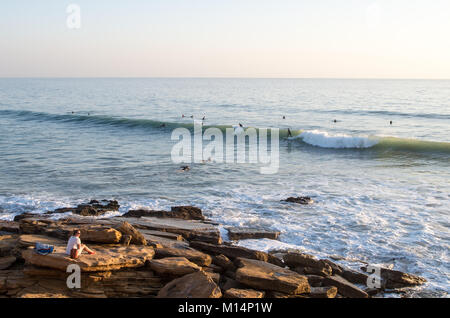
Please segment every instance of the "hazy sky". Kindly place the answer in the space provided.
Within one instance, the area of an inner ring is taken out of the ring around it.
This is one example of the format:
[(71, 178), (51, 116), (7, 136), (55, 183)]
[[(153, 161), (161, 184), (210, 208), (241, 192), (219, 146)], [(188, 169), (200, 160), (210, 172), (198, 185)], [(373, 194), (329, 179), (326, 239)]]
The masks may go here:
[[(370, 78), (450, 78), (450, 0), (270, 0), (71, 0), (44, 0), (38, 1), (20, 0), (2, 1), (0, 3), (0, 77), (7, 77), (195, 77), (309, 77)], [(81, 7), (81, 29), (69, 29), (66, 24), (67, 16), (66, 7), (73, 2)]]

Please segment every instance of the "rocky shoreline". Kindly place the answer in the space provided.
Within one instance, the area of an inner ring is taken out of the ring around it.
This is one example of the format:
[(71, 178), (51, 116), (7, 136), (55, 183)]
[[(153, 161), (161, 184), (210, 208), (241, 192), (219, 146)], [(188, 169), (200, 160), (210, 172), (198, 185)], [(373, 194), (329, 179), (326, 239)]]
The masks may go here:
[[(119, 210), (118, 201), (93, 201), (74, 207), (60, 209), (42, 214), (25, 213), (17, 216), (13, 221), (0, 221), (0, 297), (43, 298), (101, 298), (124, 297), (197, 298), (358, 298), (381, 297), (386, 290), (402, 289), (423, 284), (427, 281), (419, 276), (385, 268), (380, 269), (380, 287), (376, 288), (365, 287), (371, 273), (367, 267), (363, 267), (358, 271), (343, 267), (329, 259), (319, 259), (314, 256), (296, 251), (272, 251), (267, 253), (238, 246), (223, 241), (217, 224), (207, 219), (199, 208), (188, 206), (172, 207), (171, 211), (131, 210), (119, 217), (100, 218), (105, 212)], [(82, 241), (97, 252), (93, 255), (84, 254), (77, 260), (70, 259), (65, 253), (67, 240), (74, 229), (80, 229)], [(228, 228), (228, 235), (231, 240), (255, 238), (277, 239), (280, 233), (266, 230), (243, 228)], [(67, 267), (75, 263), (81, 270), (81, 288), (69, 289), (66, 282), (68, 276)], [(38, 255), (33, 249), (37, 242), (55, 246), (54, 254)], [(55, 220), (54, 214), (72, 212)], [(309, 200), (301, 200), (300, 204), (309, 203)]]

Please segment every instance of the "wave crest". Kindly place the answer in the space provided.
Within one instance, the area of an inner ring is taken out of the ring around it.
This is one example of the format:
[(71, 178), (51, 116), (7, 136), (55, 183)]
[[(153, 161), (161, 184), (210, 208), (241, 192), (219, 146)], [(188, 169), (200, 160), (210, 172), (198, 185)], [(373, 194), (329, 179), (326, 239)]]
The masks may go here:
[(316, 130), (311, 131), (304, 131), (294, 138), (300, 138), (304, 142), (311, 145), (320, 147), (325, 148), (333, 148), (337, 149), (342, 148), (369, 148), (375, 145), (379, 142), (378, 138), (374, 137), (352, 136), (343, 134), (331, 135), (328, 132)]

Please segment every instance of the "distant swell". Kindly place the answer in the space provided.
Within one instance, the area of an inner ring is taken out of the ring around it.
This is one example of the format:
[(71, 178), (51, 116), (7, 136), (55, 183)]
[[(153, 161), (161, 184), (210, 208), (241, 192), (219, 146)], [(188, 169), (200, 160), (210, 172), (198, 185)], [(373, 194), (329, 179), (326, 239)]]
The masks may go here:
[(310, 110), (311, 112), (318, 113), (340, 114), (347, 115), (351, 115), (370, 116), (374, 115), (379, 116), (392, 116), (399, 117), (420, 118), (437, 119), (446, 120), (450, 120), (450, 114), (426, 113), (406, 113), (394, 111), (374, 110), (355, 110), (333, 109), (335, 110), (313, 109), (315, 110)]
[(22, 120), (47, 121), (54, 122), (77, 123), (81, 123), (119, 127), (140, 128), (155, 128), (160, 127), (163, 123), (167, 126), (179, 127), (182, 126), (189, 126), (189, 124), (171, 123), (145, 119), (138, 119), (117, 117), (97, 115), (77, 114), (53, 114), (42, 112), (38, 112), (22, 110), (23, 111), (9, 110), (0, 110), (0, 115), (6, 115), (20, 118)]
[[(288, 139), (295, 139), (312, 146), (324, 148), (337, 149), (370, 149), (384, 151), (400, 151), (418, 153), (439, 153), (450, 154), (450, 143), (446, 142), (425, 141), (414, 139), (410, 139), (394, 137), (364, 136), (355, 136), (343, 134), (331, 134), (328, 132), (316, 130), (308, 131), (291, 129), (291, 132), (294, 137)], [(154, 130), (169, 130), (181, 127), (193, 130), (194, 124), (190, 119), (183, 123), (177, 122), (169, 122), (145, 119), (137, 119), (96, 115), (74, 114), (54, 114), (22, 110), (0, 110), (0, 115), (15, 117), (25, 121), (27, 120), (47, 122), (56, 122), (82, 124), (100, 126), (106, 126), (124, 128), (136, 128)], [(204, 125), (204, 129), (211, 127), (219, 128), (221, 131), (225, 132), (227, 128), (234, 127), (230, 125)], [(279, 134), (280, 138), (288, 138), (288, 133), (287, 129), (280, 129)]]

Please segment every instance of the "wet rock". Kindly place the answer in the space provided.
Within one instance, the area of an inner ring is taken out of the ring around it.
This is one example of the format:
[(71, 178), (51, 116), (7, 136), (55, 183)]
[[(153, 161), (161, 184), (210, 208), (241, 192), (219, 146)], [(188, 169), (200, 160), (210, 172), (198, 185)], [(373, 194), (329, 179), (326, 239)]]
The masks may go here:
[(195, 272), (201, 270), (201, 267), (192, 262), (190, 262), (187, 258), (183, 257), (168, 257), (161, 259), (154, 259), (149, 261), (149, 267), (155, 272), (160, 275), (177, 276), (181, 276)]
[(238, 258), (239, 269), (236, 272), (236, 280), (243, 284), (256, 289), (276, 291), (289, 294), (295, 294), (308, 293), (310, 290), (310, 286), (306, 277), (287, 269), (265, 262), (252, 259)]
[[(425, 283), (426, 279), (416, 275), (410, 274), (395, 270), (384, 268), (380, 268), (381, 279), (382, 281), (382, 286), (389, 289), (398, 288), (421, 285)], [(367, 272), (367, 267), (360, 267), (363, 271)]]
[(146, 245), (147, 243), (146, 239), (145, 238), (142, 233), (141, 233), (130, 224), (127, 222), (122, 222), (116, 229), (122, 233), (122, 235), (130, 235), (131, 237), (131, 244), (142, 245)]
[(310, 290), (309, 296), (312, 298), (335, 298), (337, 294), (338, 290), (336, 287), (332, 286), (330, 287), (311, 287), (311, 292)]
[(19, 231), (19, 224), (18, 222), (10, 221), (0, 220), (0, 230), (1, 232), (18, 233)]
[(203, 272), (201, 271), (195, 273), (189, 274), (171, 281), (161, 289), (156, 298), (218, 298), (222, 297), (221, 290), (213, 280), (213, 279)]
[(69, 212), (83, 216), (101, 216), (107, 212), (114, 211), (118, 211), (120, 207), (119, 203), (115, 200), (105, 200), (99, 201), (95, 200), (91, 200), (88, 204), (81, 204), (76, 207), (72, 207), (60, 208), (53, 211), (47, 212), (47, 214), (52, 214), (65, 213)]
[(342, 276), (343, 270), (343, 268), (339, 265), (327, 259), (323, 259), (322, 261), (329, 265), (332, 269), (332, 274), (334, 275), (338, 275)]
[(314, 201), (308, 196), (302, 196), (298, 197), (290, 197), (284, 200), (281, 200), (287, 202), (300, 204), (305, 205), (312, 204)]
[(171, 211), (147, 210), (143, 209), (135, 210), (131, 210), (124, 214), (123, 217), (134, 217), (138, 218), (143, 217), (147, 217), (170, 218), (177, 218), (187, 220), (204, 220), (205, 218), (202, 213), (201, 209), (191, 206), (177, 206), (171, 208)]
[(293, 269), (292, 270), (302, 275), (316, 275), (324, 277), (331, 276), (332, 274), (332, 272), (331, 267), (324, 267), (320, 268), (314, 267), (297, 267)]
[(191, 206), (174, 206), (176, 207), (171, 207), (171, 212), (179, 218), (190, 220), (204, 220), (205, 218), (202, 213), (201, 209)]
[(327, 264), (324, 260), (320, 260), (313, 256), (308, 254), (303, 253), (289, 252), (283, 256), (284, 263), (296, 271), (303, 274), (315, 275), (326, 276), (331, 276), (332, 272), (331, 266)]
[(178, 257), (184, 257), (190, 261), (200, 266), (211, 266), (212, 259), (210, 255), (201, 252), (196, 250), (191, 249), (169, 248), (156, 248), (155, 251), (155, 258)]
[(351, 283), (345, 279), (337, 275), (332, 275), (334, 276), (324, 278), (322, 285), (325, 286), (334, 286), (338, 288), (338, 293), (346, 297), (357, 298), (368, 298), (368, 294), (367, 293)]
[(365, 285), (367, 284), (368, 276), (367, 274), (361, 273), (351, 269), (345, 268), (343, 268), (341, 276), (350, 282), (356, 284), (360, 284)]
[(381, 292), (382, 292), (382, 290), (375, 288), (366, 288), (365, 291), (369, 296), (374, 296)]
[(227, 228), (228, 232), (228, 235), (231, 240), (255, 239), (267, 238), (270, 239), (277, 239), (280, 234), (280, 232), (276, 231), (272, 231), (260, 229), (248, 228), (228, 227), (230, 228)]
[(231, 288), (227, 290), (226, 290), (224, 294), (224, 298), (263, 298), (265, 294), (265, 292), (251, 289), (243, 289)]
[(13, 220), (14, 222), (18, 222), (23, 219), (30, 218), (38, 217), (42, 215), (35, 213), (30, 213), (26, 212), (28, 213), (23, 213), (15, 216)]

